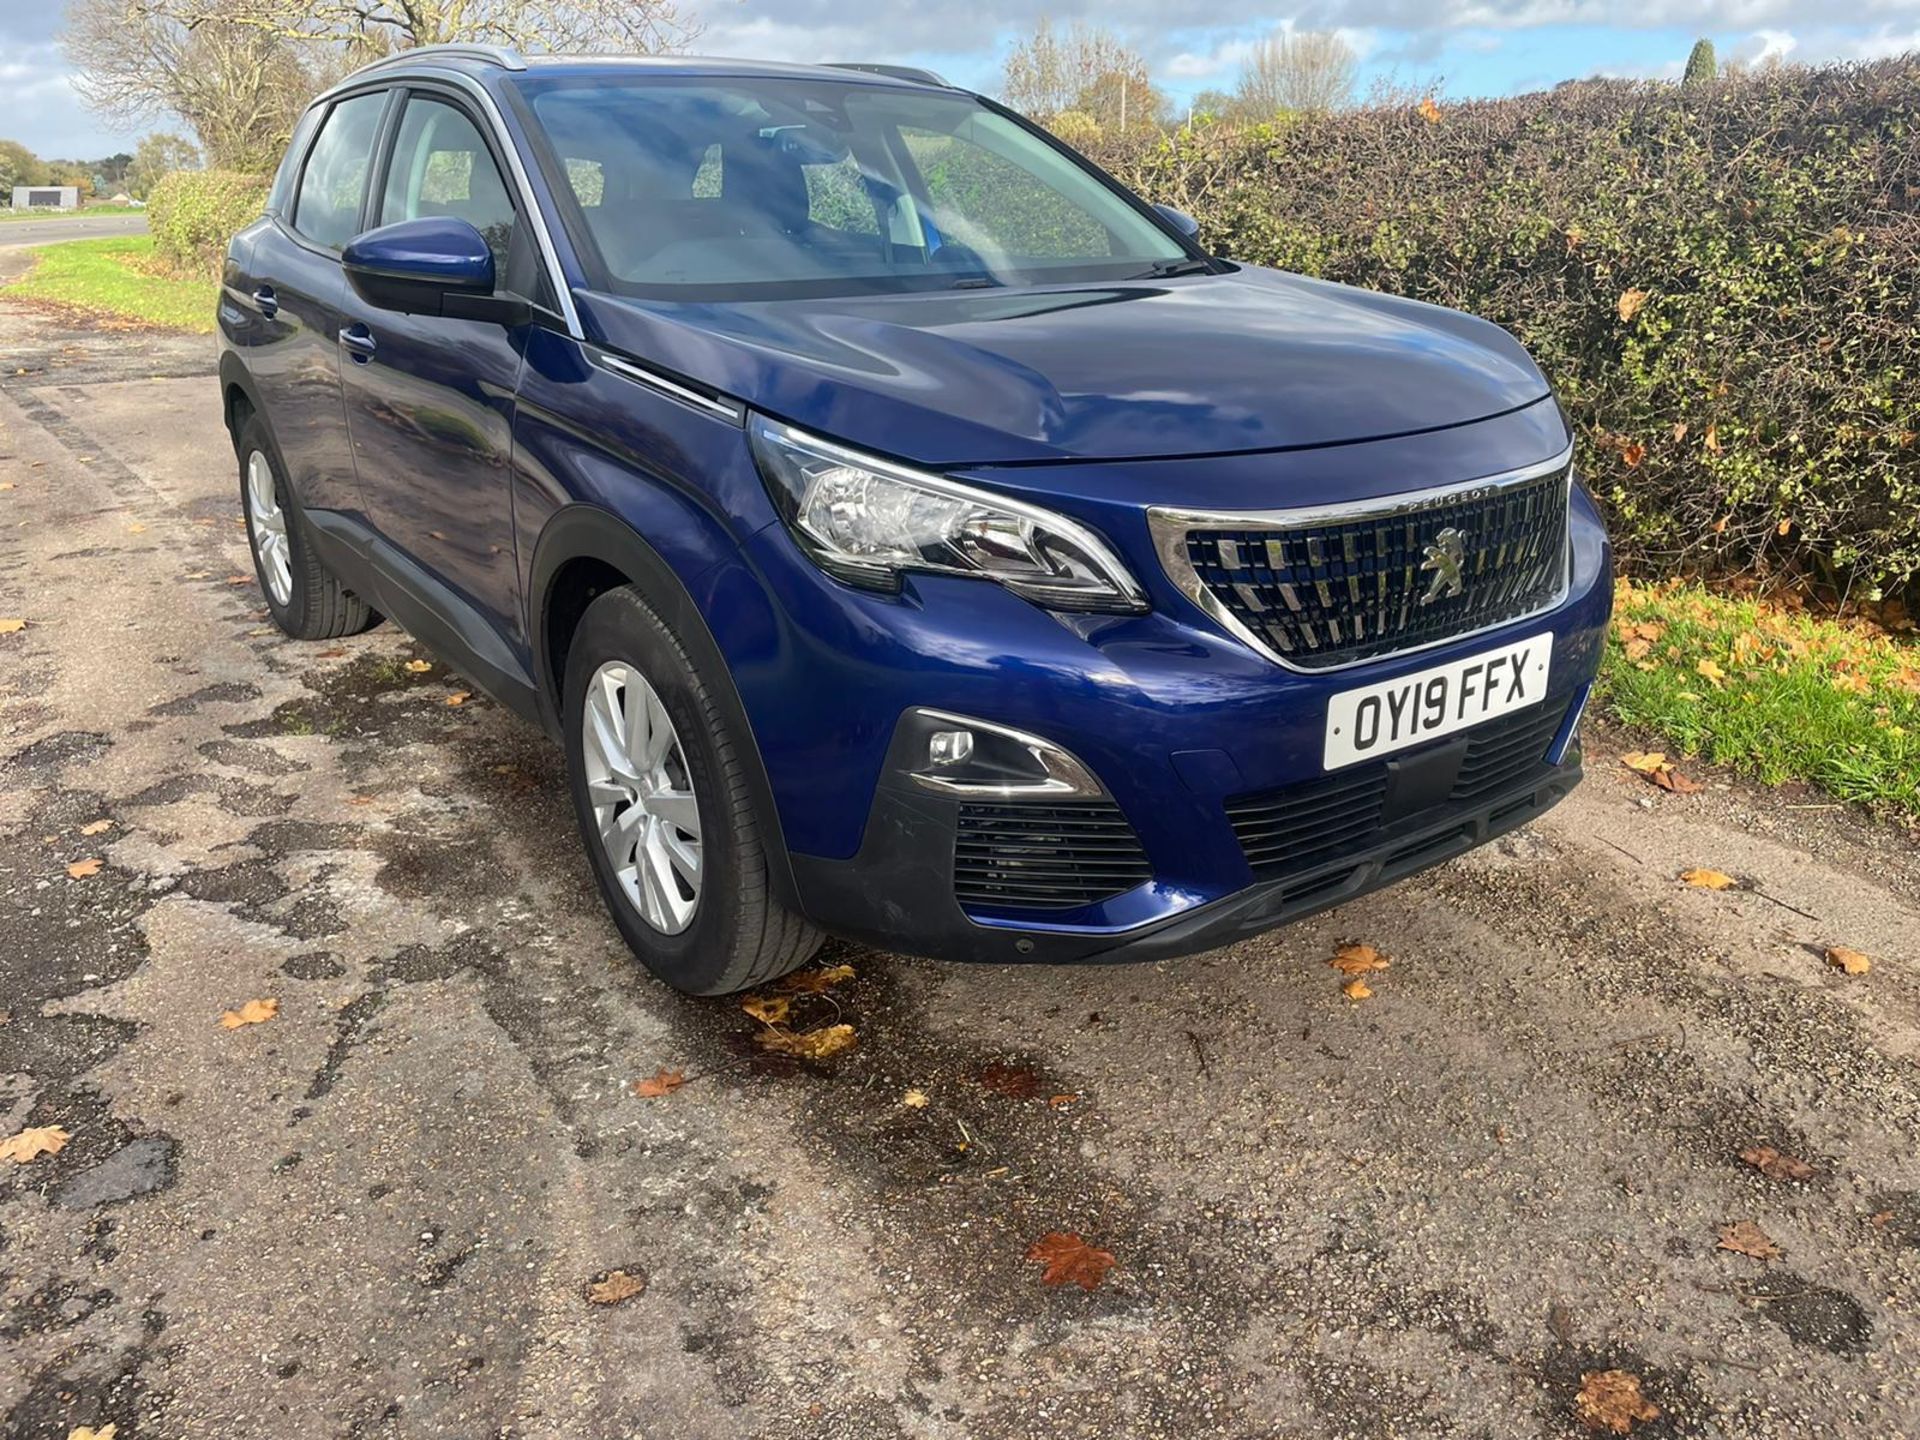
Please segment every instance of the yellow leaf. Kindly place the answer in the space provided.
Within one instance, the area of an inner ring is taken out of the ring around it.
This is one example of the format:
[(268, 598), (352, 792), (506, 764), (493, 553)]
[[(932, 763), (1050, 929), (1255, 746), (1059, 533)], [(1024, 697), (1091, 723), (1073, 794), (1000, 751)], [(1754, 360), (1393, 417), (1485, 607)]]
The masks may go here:
[(127, 527), (128, 531), (135, 534), (144, 533), (148, 527), (144, 524), (137, 522), (131, 522)]
[(1689, 886), (1717, 891), (1722, 891), (1738, 887), (1740, 882), (1734, 877), (1718, 870), (1703, 868), (1691, 868), (1682, 872), (1679, 878)]
[(113, 823), (111, 819), (102, 819), (90, 823), (82, 827), (79, 833), (84, 836), (94, 836), (112, 829)]
[(1866, 694), (1872, 686), (1866, 676), (1857, 672), (1844, 671), (1831, 676), (1831, 683), (1833, 688), (1849, 694)]
[(1663, 752), (1647, 752), (1631, 751), (1622, 756), (1622, 762), (1626, 767), (1643, 774), (1649, 774), (1659, 770), (1667, 765), (1667, 758)]
[(1717, 454), (1721, 452), (1722, 447), (1717, 434), (1717, 424), (1709, 424), (1703, 438), (1703, 444), (1708, 451)]
[(1717, 663), (1710, 659), (1700, 659), (1694, 668), (1697, 673), (1717, 687), (1725, 681), (1726, 677), (1725, 672)]
[(224, 1011), (219, 1021), (224, 1028), (233, 1029), (269, 1021), (277, 1015), (279, 1006), (277, 998), (250, 1000), (237, 1010)]
[(110, 1423), (98, 1428), (83, 1426), (77, 1427), (70, 1432), (66, 1440), (113, 1440), (117, 1432), (116, 1424)]
[(1872, 967), (1871, 958), (1862, 953), (1846, 947), (1835, 946), (1827, 948), (1825, 956), (1829, 964), (1851, 976), (1858, 976), (1868, 974)]
[(426, 673), (433, 668), (431, 662), (418, 659), (407, 661), (405, 666), (406, 670), (413, 673)]
[(104, 862), (96, 856), (70, 863), (66, 868), (69, 877), (76, 880), (90, 878), (98, 874)]
[(448, 707), (458, 707), (464, 705), (471, 697), (471, 692), (461, 691), (447, 695), (444, 702)]
[(824, 1059), (852, 1047), (855, 1042), (855, 1031), (851, 1024), (841, 1023), (799, 1033), (779, 1028), (764, 1029), (756, 1034), (756, 1042), (772, 1052), (813, 1060)]
[(636, 1273), (617, 1268), (591, 1280), (586, 1291), (586, 1298), (591, 1304), (602, 1305), (618, 1304), (644, 1292), (648, 1283), (644, 1272)]
[(1789, 519), (1781, 519), (1776, 526), (1776, 535), (1784, 537), (1789, 533), (1792, 527), (1792, 521)]
[(1350, 976), (1387, 969), (1391, 962), (1389, 957), (1377, 951), (1374, 947), (1363, 944), (1349, 944), (1340, 946), (1328, 964), (1342, 973)]
[(26, 628), (27, 623), (24, 619), (16, 617), (5, 617), (0, 619), (0, 634), (8, 634), (20, 632)]
[(855, 969), (849, 964), (840, 964), (797, 973), (786, 978), (781, 984), (781, 988), (796, 993), (818, 994), (823, 993), (835, 985), (855, 978)]
[(787, 1019), (791, 1006), (791, 1000), (785, 996), (771, 996), (751, 995), (741, 1002), (741, 1008), (753, 1018), (767, 1025), (778, 1025)]
[(924, 1091), (917, 1088), (909, 1088), (903, 1094), (900, 1103), (907, 1108), (918, 1109), (927, 1107), (930, 1098)]
[(1648, 292), (1635, 288), (1624, 291), (1620, 296), (1617, 303), (1617, 312), (1622, 323), (1630, 322), (1643, 307), (1648, 298)]
[(1676, 444), (1684, 439), (1689, 429), (1687, 422), (1681, 421), (1674, 425), (1672, 431), (1672, 439)]
[(1342, 987), (1343, 994), (1352, 1001), (1359, 1002), (1371, 997), (1374, 993), (1364, 980), (1356, 976), (1345, 983)]
[(1632, 441), (1623, 446), (1621, 452), (1623, 462), (1629, 468), (1637, 468), (1645, 457), (1645, 446), (1637, 441)]
[(1442, 112), (1432, 96), (1426, 96), (1419, 104), (1417, 111), (1428, 124), (1433, 125), (1440, 123), (1442, 116)]
[(25, 1164), (44, 1154), (56, 1154), (65, 1147), (70, 1137), (68, 1132), (57, 1126), (25, 1128), (0, 1144), (0, 1158), (15, 1164)]

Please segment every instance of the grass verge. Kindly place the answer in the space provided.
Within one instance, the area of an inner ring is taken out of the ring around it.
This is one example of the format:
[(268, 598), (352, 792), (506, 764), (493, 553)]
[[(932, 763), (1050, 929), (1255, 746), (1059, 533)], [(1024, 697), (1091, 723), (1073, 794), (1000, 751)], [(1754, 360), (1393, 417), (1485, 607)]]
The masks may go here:
[(10, 208), (0, 209), (0, 223), (27, 222), (38, 220), (67, 219), (144, 213), (145, 207), (141, 206), (104, 203), (70, 210), (17, 210)]
[(1686, 754), (1700, 756), (1771, 784), (1801, 779), (1845, 800), (1908, 819), (1920, 815), (1920, 643), (1863, 621), (1838, 621), (1758, 598), (1723, 597), (1682, 582), (1643, 587), (1622, 580), (1616, 589), (1616, 617), (1597, 693), (1604, 708), (1620, 721), (1657, 731)]
[(201, 334), (212, 332), (218, 287), (214, 280), (182, 279), (159, 272), (154, 265), (154, 245), (150, 235), (77, 240), (36, 248), (34, 268), (4, 291), (9, 296), (61, 305), (95, 314)]

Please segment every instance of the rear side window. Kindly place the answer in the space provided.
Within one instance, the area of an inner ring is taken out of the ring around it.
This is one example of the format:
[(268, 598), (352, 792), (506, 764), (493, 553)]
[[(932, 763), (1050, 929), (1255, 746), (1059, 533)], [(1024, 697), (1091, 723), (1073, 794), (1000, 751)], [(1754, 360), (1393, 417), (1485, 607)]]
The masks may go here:
[(359, 215), (376, 136), (387, 96), (379, 92), (347, 98), (334, 106), (323, 123), (302, 173), (292, 223), (296, 231), (316, 244), (339, 250), (359, 232)]
[(391, 158), (377, 223), (382, 225), (425, 217), (448, 216), (468, 221), (485, 237), (503, 276), (513, 236), (515, 214), (508, 190), (480, 132), (464, 112), (452, 104), (418, 95), (409, 98)]

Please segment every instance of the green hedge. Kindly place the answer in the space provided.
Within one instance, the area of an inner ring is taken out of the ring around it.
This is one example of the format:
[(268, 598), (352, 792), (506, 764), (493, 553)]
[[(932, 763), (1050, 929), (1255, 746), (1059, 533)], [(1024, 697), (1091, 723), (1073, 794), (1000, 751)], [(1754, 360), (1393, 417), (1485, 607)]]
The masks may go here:
[(1910, 59), (1692, 84), (1583, 82), (1516, 99), (1408, 109), (1368, 109), (1241, 133), (1204, 129), (1143, 144), (1094, 146), (1096, 157), (1145, 195), (1195, 213), (1205, 242), (1237, 258), (1421, 298), (1486, 315), (1516, 333), (1553, 380), (1580, 434), (1580, 462), (1630, 558), (1659, 570), (1808, 565), (1856, 593), (1920, 573), (1920, 63)]
[(150, 229), (162, 261), (185, 274), (218, 275), (229, 237), (261, 215), (271, 183), (265, 178), (234, 171), (172, 171), (157, 182), (150, 193), (147, 211)]

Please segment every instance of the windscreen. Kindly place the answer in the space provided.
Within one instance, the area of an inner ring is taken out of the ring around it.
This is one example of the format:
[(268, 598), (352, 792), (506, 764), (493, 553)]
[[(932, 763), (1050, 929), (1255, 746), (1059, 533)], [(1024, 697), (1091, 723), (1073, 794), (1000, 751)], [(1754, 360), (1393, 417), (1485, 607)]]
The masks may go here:
[(696, 300), (1037, 284), (1126, 278), (1189, 259), (1189, 252), (1083, 166), (1027, 129), (965, 95), (828, 81), (721, 77), (611, 77), (603, 74), (526, 79), (519, 85), (601, 262), (608, 287), (618, 292)]

